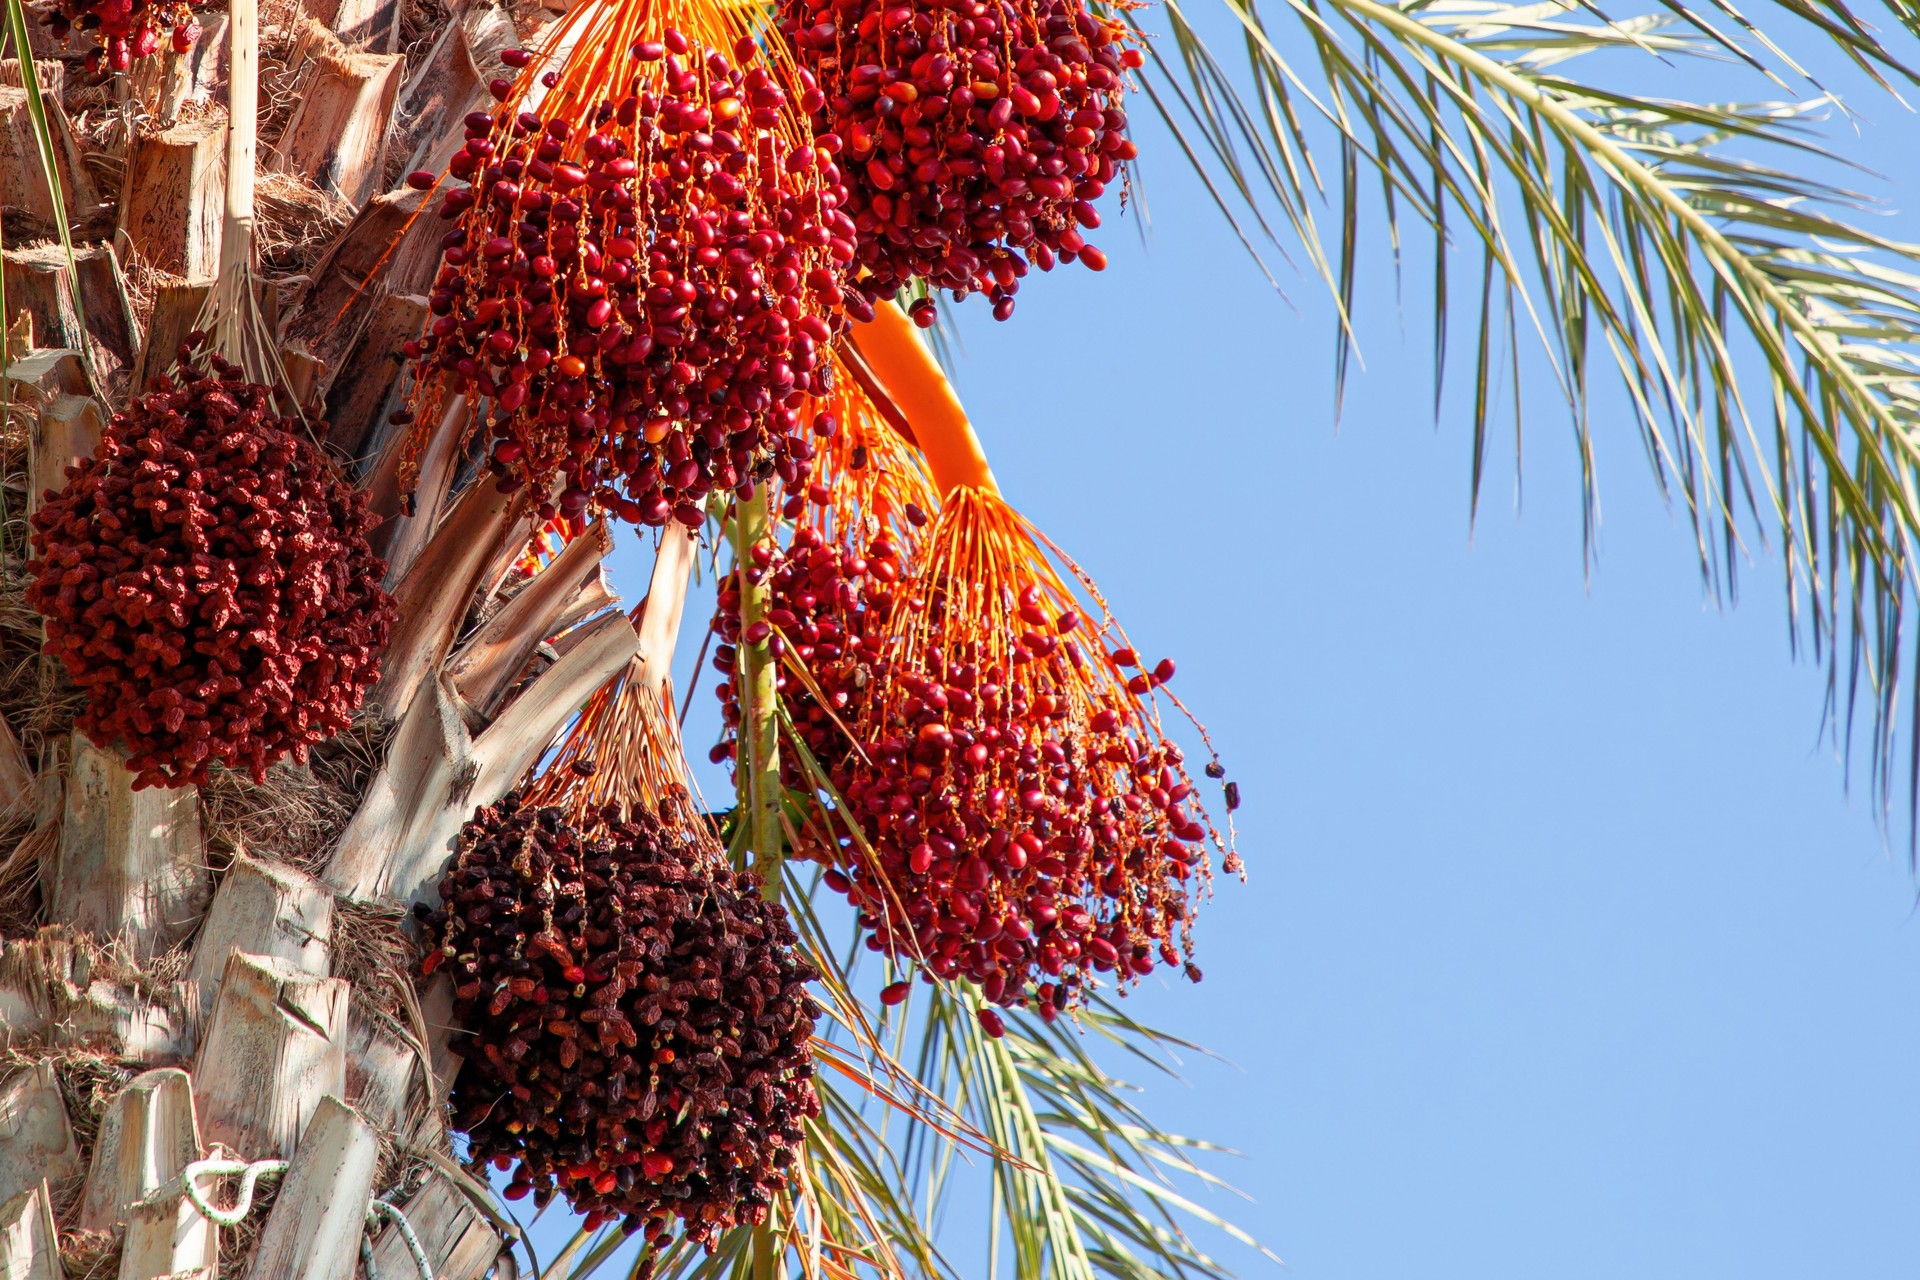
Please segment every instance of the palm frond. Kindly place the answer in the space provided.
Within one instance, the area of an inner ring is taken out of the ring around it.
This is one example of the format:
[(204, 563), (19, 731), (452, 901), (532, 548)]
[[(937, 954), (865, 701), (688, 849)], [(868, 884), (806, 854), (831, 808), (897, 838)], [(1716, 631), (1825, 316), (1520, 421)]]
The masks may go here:
[(988, 1131), (1012, 1156), (993, 1167), (996, 1242), (1012, 1246), (1008, 1274), (1021, 1277), (1114, 1277), (1118, 1280), (1209, 1279), (1232, 1274), (1194, 1240), (1188, 1226), (1198, 1222), (1272, 1258), (1251, 1235), (1181, 1191), (1180, 1184), (1223, 1189), (1226, 1184), (1196, 1163), (1192, 1154), (1221, 1149), (1165, 1131), (1151, 1121), (1127, 1098), (1132, 1088), (1103, 1068), (1083, 1042), (1089, 1035), (1171, 1077), (1176, 1070), (1164, 1051), (1172, 1042), (1102, 1002), (1083, 1012), (1077, 1024), (1046, 1024), (1024, 1013), (1009, 1017), (1003, 1038), (987, 1037), (971, 1011), (978, 1001), (951, 987), (925, 988), (927, 1006), (915, 1027), (944, 1076), (961, 1091)]
[[(1500, 404), (1511, 403), (1517, 468), (1523, 420), (1520, 348), (1531, 341), (1546, 352), (1550, 386), (1575, 429), (1589, 548), (1597, 525), (1595, 421), (1631, 423), (1659, 486), (1686, 508), (1705, 582), (1730, 597), (1749, 547), (1772, 544), (1785, 574), (1793, 635), (1827, 665), (1831, 721), (1850, 746), (1857, 705), (1870, 705), (1873, 786), (1882, 802), (1893, 792), (1894, 731), (1907, 666), (1904, 609), (1915, 571), (1920, 249), (1867, 231), (1857, 219), (1872, 201), (1824, 176), (1848, 167), (1818, 131), (1835, 100), (1728, 104), (1634, 95), (1570, 74), (1568, 63), (1597, 51), (1676, 64), (1706, 58), (1799, 72), (1727, 2), (1712, 9), (1739, 30), (1744, 45), (1681, 6), (1625, 18), (1573, 0), (1511, 5), (1484, 0), (1284, 0), (1285, 32), (1272, 28), (1255, 0), (1223, 0), (1252, 77), (1244, 97), (1178, 0), (1164, 7), (1171, 40), (1153, 42), (1151, 98), (1249, 245), (1270, 236), (1260, 210), (1275, 205), (1336, 302), (1341, 330), (1336, 395), (1347, 373), (1361, 260), (1381, 239), (1362, 227), (1379, 208), (1396, 261), (1412, 230), (1431, 238), (1437, 405), (1456, 328), (1464, 321), (1472, 338), (1470, 508), (1477, 508)], [(1904, 62), (1844, 5), (1795, 0), (1781, 7), (1816, 28), (1883, 84), (1912, 78)], [(1332, 200), (1341, 230), (1325, 242), (1311, 211)], [(1623, 408), (1594, 412), (1602, 378), (1623, 392)], [(1323, 164), (1314, 151), (1331, 137), (1338, 160)], [(1471, 288), (1454, 282), (1464, 258)]]

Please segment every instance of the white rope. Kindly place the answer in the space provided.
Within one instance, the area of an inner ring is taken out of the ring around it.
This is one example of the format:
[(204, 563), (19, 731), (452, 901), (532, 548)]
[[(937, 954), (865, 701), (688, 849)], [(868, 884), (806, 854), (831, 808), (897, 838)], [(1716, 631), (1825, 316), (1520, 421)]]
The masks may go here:
[[(238, 1226), (251, 1212), (254, 1189), (259, 1177), (284, 1175), (290, 1164), (285, 1160), (265, 1160), (253, 1163), (237, 1160), (208, 1159), (191, 1163), (182, 1172), (185, 1195), (200, 1214), (217, 1225), (230, 1228)], [(206, 1199), (197, 1184), (199, 1177), (222, 1177), (239, 1176), (240, 1184), (234, 1206), (227, 1210), (218, 1209)]]
[[(283, 1175), (290, 1166), (287, 1160), (265, 1160), (251, 1163), (234, 1159), (209, 1159), (190, 1163), (182, 1172), (184, 1195), (202, 1216), (219, 1226), (230, 1228), (238, 1226), (250, 1214), (255, 1186), (261, 1177)], [(391, 1222), (397, 1230), (422, 1280), (434, 1280), (431, 1263), (423, 1246), (407, 1217), (397, 1206), (377, 1198), (370, 1201), (366, 1214), (368, 1228), (377, 1227), (383, 1218)], [(239, 1176), (240, 1182), (234, 1205), (229, 1209), (220, 1209), (210, 1202), (198, 1186), (198, 1180), (204, 1177), (230, 1177)], [(362, 1234), (361, 1253), (368, 1280), (378, 1280), (370, 1239)]]
[[(253, 1210), (253, 1183), (285, 1173), (289, 1163), (283, 1159), (262, 1159), (251, 1164), (241, 1159), (200, 1159), (179, 1172), (186, 1197), (203, 1218), (220, 1226), (239, 1226)], [(434, 1280), (434, 1268), (405, 1214), (382, 1199), (372, 1199), (367, 1205), (367, 1226), (378, 1226), (381, 1219), (392, 1222), (420, 1274), (420, 1280)], [(240, 1189), (231, 1209), (218, 1209), (200, 1189), (200, 1178), (229, 1178), (240, 1177)], [(367, 1265), (367, 1280), (381, 1280), (372, 1263), (372, 1245), (367, 1236), (361, 1236), (361, 1261)]]
[[(431, 1264), (425, 1250), (405, 1215), (397, 1206), (380, 1199), (373, 1199), (366, 1214), (369, 1225), (375, 1225), (383, 1216), (393, 1223), (413, 1260), (421, 1280), (434, 1280)], [(368, 1263), (368, 1280), (376, 1280), (369, 1251), (367, 1255)]]

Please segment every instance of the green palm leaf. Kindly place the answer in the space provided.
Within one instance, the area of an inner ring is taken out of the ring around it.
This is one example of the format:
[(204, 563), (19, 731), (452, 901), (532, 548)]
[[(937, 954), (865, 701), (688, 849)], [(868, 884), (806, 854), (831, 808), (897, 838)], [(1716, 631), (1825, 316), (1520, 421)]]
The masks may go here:
[[(1920, 248), (1878, 237), (1856, 221), (1869, 200), (1815, 175), (1846, 164), (1817, 130), (1834, 101), (1727, 104), (1639, 96), (1569, 75), (1568, 64), (1591, 52), (1672, 62), (1743, 59), (1777, 85), (1800, 68), (1728, 3), (1713, 6), (1745, 44), (1693, 9), (1621, 17), (1572, 1), (1520, 5), (1454, 0), (1395, 5), (1376, 0), (1284, 0), (1284, 32), (1251, 0), (1225, 0), (1252, 88), (1244, 95), (1177, 0), (1164, 8), (1170, 39), (1154, 41), (1148, 94), (1247, 244), (1278, 243), (1262, 212), (1272, 206), (1338, 305), (1341, 382), (1352, 347), (1359, 261), (1380, 239), (1361, 230), (1377, 207), (1396, 257), (1411, 232), (1431, 239), (1437, 404), (1464, 296), (1471, 301), (1472, 504), (1477, 506), (1501, 400), (1511, 400), (1517, 465), (1524, 407), (1516, 372), (1523, 340), (1545, 350), (1558, 400), (1575, 427), (1589, 544), (1597, 521), (1594, 422), (1631, 424), (1658, 484), (1686, 508), (1706, 580), (1731, 596), (1747, 545), (1776, 544), (1796, 637), (1826, 663), (1837, 735), (1850, 743), (1857, 702), (1870, 706), (1873, 784), (1883, 801), (1893, 789), (1895, 704), (1907, 667), (1904, 612), (1916, 565), (1916, 333), (1920, 320)], [(1783, 6), (1883, 84), (1913, 78), (1908, 66), (1844, 5), (1794, 2)], [(1595, 411), (1598, 375), (1624, 391), (1624, 407)], [(1324, 232), (1314, 212), (1331, 203), (1339, 233)], [(1314, 154), (1330, 138), (1333, 163)]]

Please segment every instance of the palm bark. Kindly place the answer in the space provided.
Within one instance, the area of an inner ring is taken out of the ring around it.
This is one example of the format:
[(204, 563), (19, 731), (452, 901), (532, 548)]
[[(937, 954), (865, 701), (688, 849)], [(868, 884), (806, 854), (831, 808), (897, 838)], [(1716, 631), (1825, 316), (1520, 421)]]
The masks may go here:
[[(330, 25), (270, 5), (261, 12), (262, 167), (292, 204), (262, 206), (263, 316), (322, 436), (390, 519), (379, 535), (403, 614), (363, 721), (304, 766), (277, 765), (264, 787), (221, 773), (209, 787), (136, 791), (112, 750), (72, 731), (73, 697), (38, 651), (39, 623), (23, 603), (26, 521), (12, 498), (0, 530), (0, 876), (0, 1275), (170, 1276), (343, 1279), (360, 1266), (363, 1237), (380, 1276), (476, 1280), (504, 1247), (479, 1185), (454, 1165), (441, 1115), (460, 1049), (449, 1037), (447, 991), (421, 980), (405, 907), (431, 894), (463, 819), (517, 782), (589, 695), (633, 660), (640, 641), (600, 571), (612, 538), (597, 528), (532, 578), (514, 564), (535, 524), (528, 506), (475, 481), (463, 404), (434, 426), (419, 487), (405, 502), (395, 482), (399, 343), (418, 329), (443, 227), (397, 179), (410, 166), (441, 163), (460, 142), (462, 116), (485, 103), (499, 48), (535, 35), (491, 4), (340, 5)], [(235, 259), (208, 217), (248, 182), (206, 137), (230, 91), (222, 14), (202, 13), (207, 39), (188, 56), (165, 55), (115, 85), (152, 124), (128, 136), (103, 126), (74, 139), (90, 175), (145, 174), (117, 192), (71, 182), (75, 226), (103, 228), (100, 244), (81, 244), (78, 289), (57, 254), (8, 239), (4, 422), (0, 459), (9, 492), (35, 497), (91, 446), (136, 382), (166, 370), (220, 263)], [(42, 66), (42, 82), (97, 96), (77, 68)], [(3, 191), (10, 231), (26, 217), (10, 178)], [(231, 1211), (252, 1163), (246, 1214)], [(352, 217), (326, 221), (344, 198)]]

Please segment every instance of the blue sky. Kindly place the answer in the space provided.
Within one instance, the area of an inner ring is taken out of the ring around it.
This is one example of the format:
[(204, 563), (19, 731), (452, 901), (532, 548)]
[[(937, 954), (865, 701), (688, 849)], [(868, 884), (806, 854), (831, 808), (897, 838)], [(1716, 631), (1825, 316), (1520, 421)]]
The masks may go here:
[[(1331, 318), (1311, 279), (1291, 277), (1283, 301), (1261, 279), (1141, 106), (1153, 232), (1109, 229), (1105, 275), (1070, 269), (1027, 284), (1010, 324), (963, 307), (956, 380), (1009, 497), (1093, 574), (1142, 648), (1178, 659), (1177, 690), (1208, 723), (1246, 797), (1239, 829), (1250, 881), (1222, 884), (1202, 923), (1203, 985), (1147, 983), (1133, 1011), (1220, 1054), (1145, 1094), (1156, 1119), (1245, 1153), (1216, 1167), (1252, 1198), (1209, 1197), (1287, 1260), (1285, 1269), (1223, 1244), (1244, 1275), (1320, 1280), (1912, 1276), (1920, 1169), (1920, 926), (1904, 846), (1889, 850), (1859, 778), (1851, 798), (1832, 743), (1820, 740), (1821, 671), (1790, 656), (1777, 575), (1764, 557), (1746, 568), (1739, 608), (1723, 612), (1704, 594), (1684, 520), (1661, 504), (1628, 423), (1603, 399), (1597, 426), (1603, 520), (1594, 572), (1585, 573), (1571, 435), (1547, 399), (1531, 403), (1523, 504), (1516, 501), (1510, 442), (1497, 445), (1477, 528), (1468, 525), (1469, 424), (1457, 404), (1433, 419), (1423, 272), (1406, 281), (1403, 336), (1382, 232), (1361, 281), (1363, 356), (1335, 429)], [(1888, 199), (1914, 205), (1913, 116), (1870, 96), (1860, 151), (1889, 173)], [(620, 568), (630, 595), (643, 588), (644, 560), (628, 551)], [(689, 733), (696, 758), (711, 739), (710, 718)], [(971, 1224), (948, 1223), (963, 1258)]]

